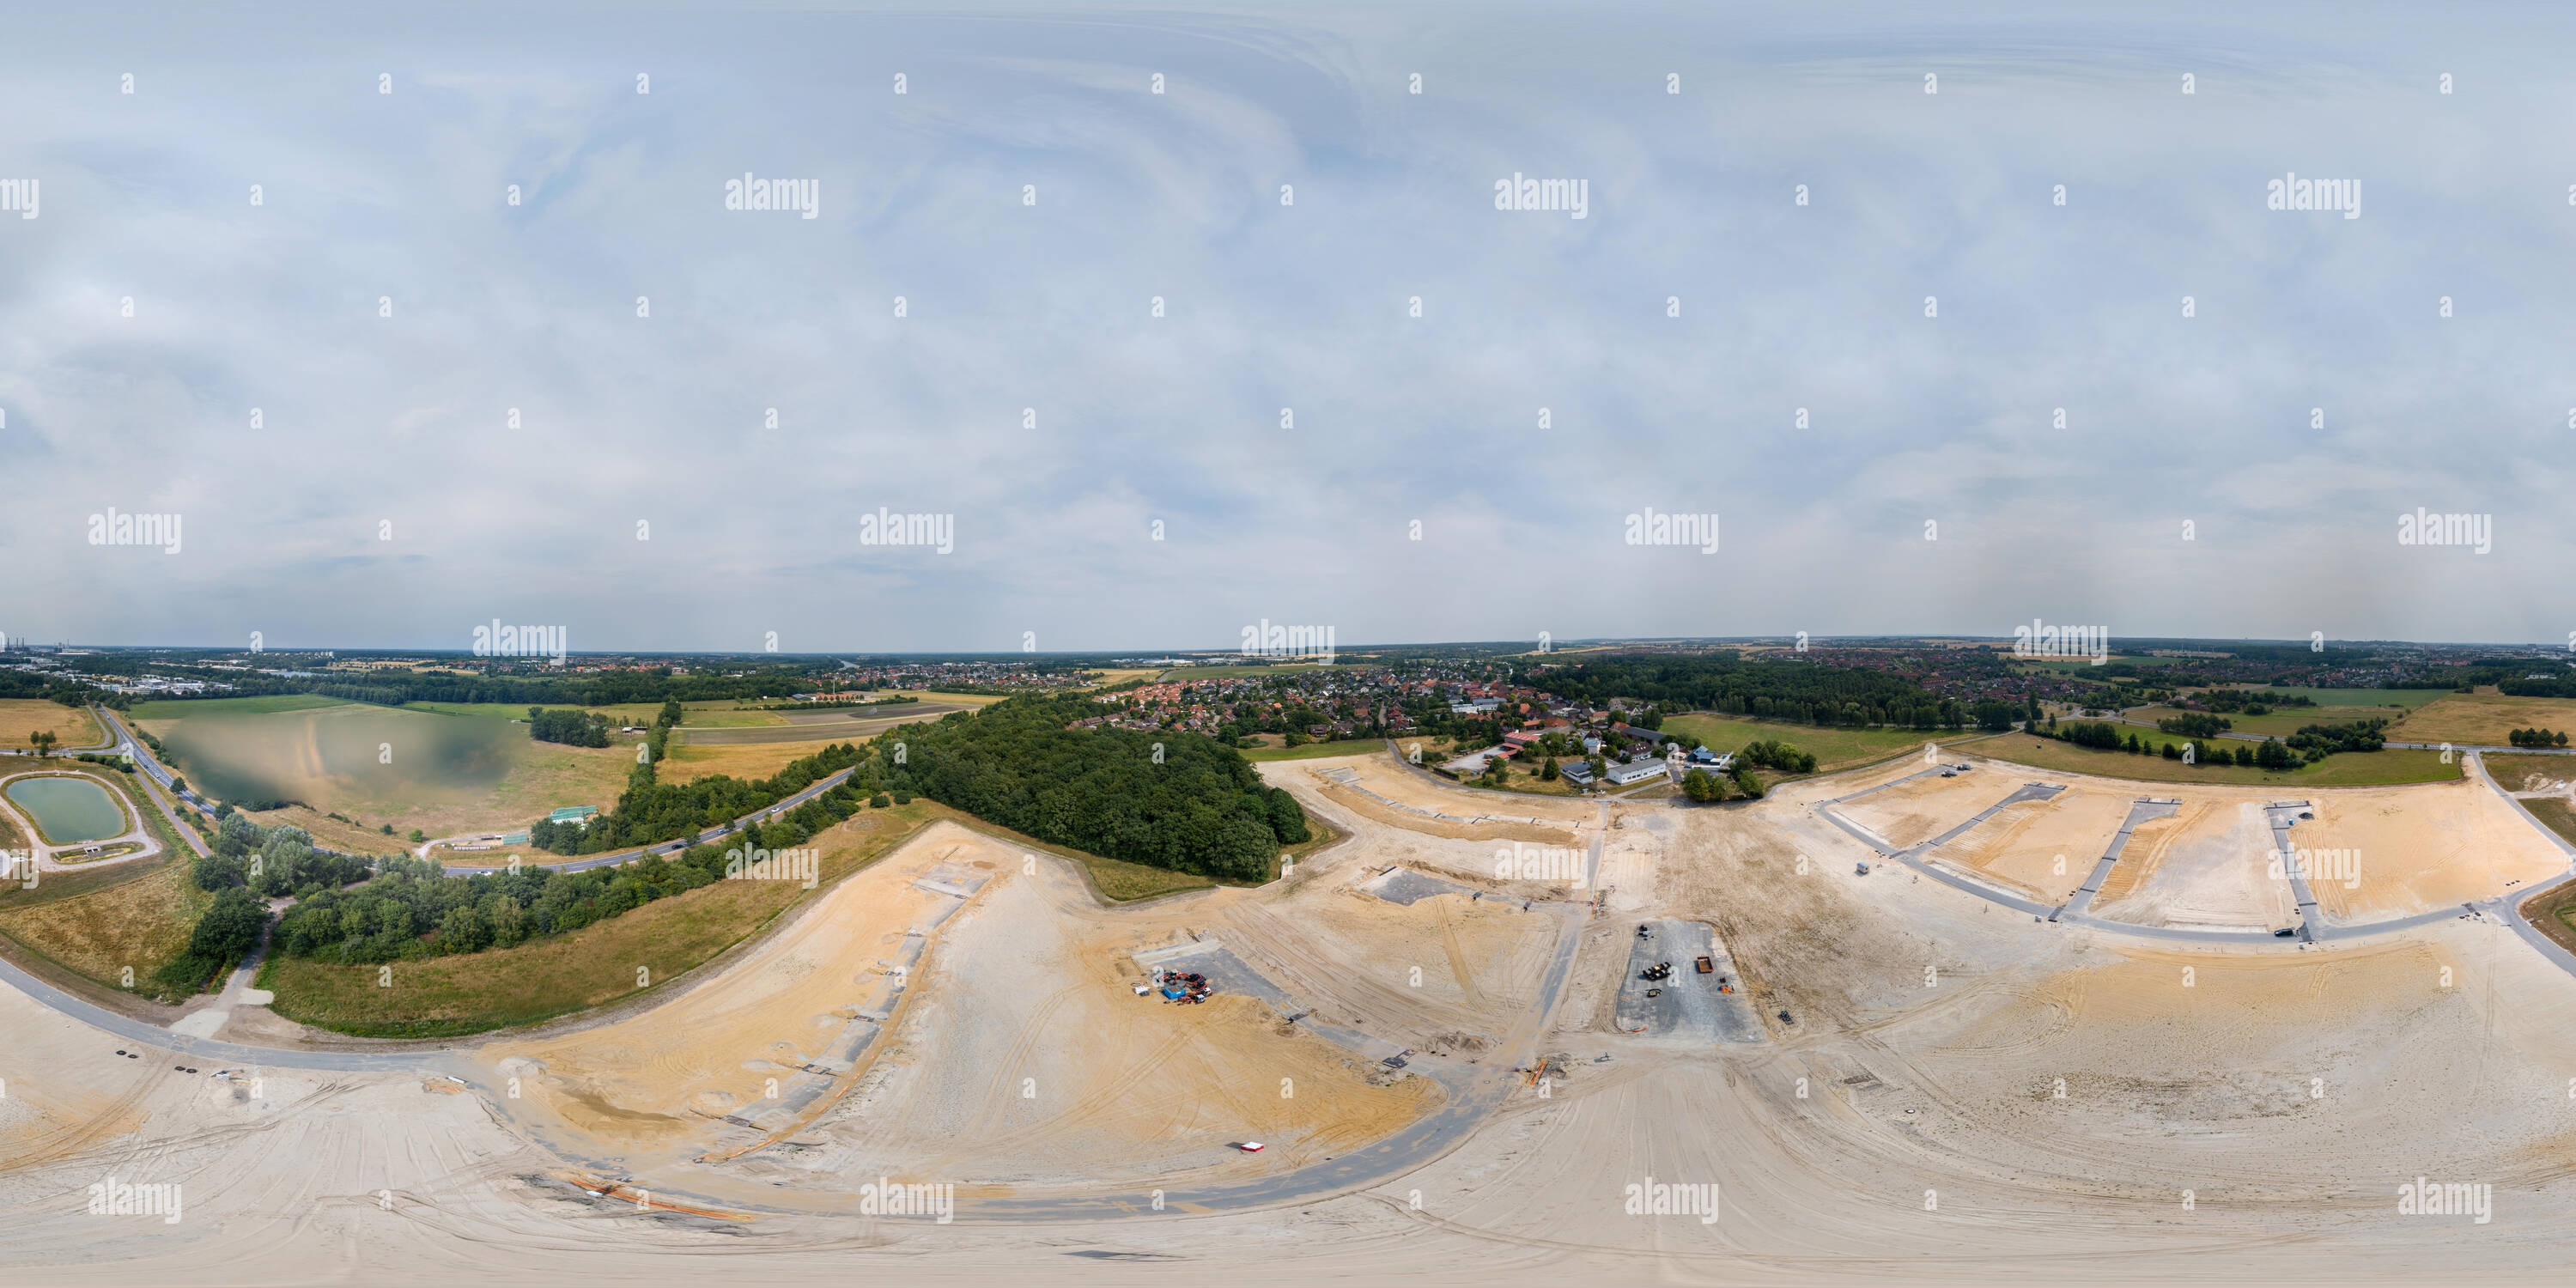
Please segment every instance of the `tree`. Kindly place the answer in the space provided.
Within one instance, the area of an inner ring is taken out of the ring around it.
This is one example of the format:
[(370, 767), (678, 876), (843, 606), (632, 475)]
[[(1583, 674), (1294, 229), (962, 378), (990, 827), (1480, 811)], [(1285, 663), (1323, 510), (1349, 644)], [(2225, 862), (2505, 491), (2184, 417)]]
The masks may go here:
[(1559, 779), (1560, 773), (1556, 760), (1552, 755), (1543, 759), (1540, 771), (1540, 777), (1542, 781), (1555, 781)]
[(1692, 768), (1683, 775), (1682, 786), (1684, 797), (1694, 803), (1707, 803), (1716, 798), (1717, 788), (1712, 778), (1703, 768)]
[(35, 748), (39, 758), (46, 757), (57, 740), (57, 736), (52, 730), (40, 730), (31, 734), (29, 740)]

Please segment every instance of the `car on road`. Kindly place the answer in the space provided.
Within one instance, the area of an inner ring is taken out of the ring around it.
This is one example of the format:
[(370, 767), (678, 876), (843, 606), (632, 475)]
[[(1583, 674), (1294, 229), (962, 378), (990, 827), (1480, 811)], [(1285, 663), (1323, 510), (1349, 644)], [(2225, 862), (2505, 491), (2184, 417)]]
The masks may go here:
[(2286, 938), (2295, 936), (2295, 928), (2284, 928), (2274, 931), (2274, 937)]

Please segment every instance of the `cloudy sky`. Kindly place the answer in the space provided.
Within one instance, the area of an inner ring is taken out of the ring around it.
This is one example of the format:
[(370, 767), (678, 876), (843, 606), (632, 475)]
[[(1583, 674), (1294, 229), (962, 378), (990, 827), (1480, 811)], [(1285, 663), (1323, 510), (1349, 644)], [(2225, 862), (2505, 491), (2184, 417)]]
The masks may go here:
[[(2564, 7), (2150, 6), (1393, 6), (1376, 4), (891, 11), (853, 5), (453, 7), (404, 13), (263, 5), (16, 15), (0, 81), (0, 178), (37, 181), (37, 217), (0, 213), (0, 633), (49, 641), (467, 648), (477, 622), (562, 624), (576, 649), (1017, 650), (1228, 648), (1253, 621), (1332, 625), (1339, 641), (2008, 631), (2035, 618), (2141, 634), (2565, 642), (2576, 417), (2576, 97)], [(2360, 215), (2268, 209), (2266, 182), (2288, 175), (2357, 181)], [(2491, 515), (2488, 551), (2401, 543), (2399, 514)], [(1581, 179), (1585, 215), (1495, 209), (1498, 178)], [(1718, 514), (1721, 547), (1629, 545), (1631, 514)], [(817, 213), (726, 210), (728, 178), (812, 180)], [(869, 543), (878, 510), (954, 516), (950, 551)], [(109, 510), (180, 517), (180, 551), (90, 541)]]

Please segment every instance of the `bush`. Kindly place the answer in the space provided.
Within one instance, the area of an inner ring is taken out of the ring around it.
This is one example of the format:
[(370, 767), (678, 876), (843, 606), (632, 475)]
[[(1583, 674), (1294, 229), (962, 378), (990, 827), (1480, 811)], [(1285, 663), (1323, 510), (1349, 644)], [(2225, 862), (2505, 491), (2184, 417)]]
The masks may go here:
[(899, 790), (893, 793), (894, 803), (899, 805), (908, 804), (913, 800), (911, 792)]
[(189, 942), (183, 954), (156, 973), (156, 981), (194, 993), (206, 990), (208, 984), (239, 963), (257, 941), (270, 916), (264, 902), (243, 888), (235, 887), (222, 890), (192, 930)]
[(869, 807), (882, 809), (888, 807), (891, 802), (887, 794), (880, 792), (872, 796), (868, 801)]

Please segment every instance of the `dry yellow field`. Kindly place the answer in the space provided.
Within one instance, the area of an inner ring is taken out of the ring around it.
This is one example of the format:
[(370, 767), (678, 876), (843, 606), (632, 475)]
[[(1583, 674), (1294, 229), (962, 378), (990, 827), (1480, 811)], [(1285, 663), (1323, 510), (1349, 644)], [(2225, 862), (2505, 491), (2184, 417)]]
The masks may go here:
[(149, 993), (151, 974), (179, 955), (210, 896), (194, 887), (187, 864), (174, 864), (152, 875), (85, 894), (0, 913), (0, 932), (86, 977), (113, 986), (127, 986), (125, 970), (132, 969), (133, 988)]
[(2491, 693), (2446, 695), (2416, 710), (2390, 728), (2387, 735), (2391, 741), (2506, 746), (2511, 729), (2537, 728), (2576, 732), (2576, 699), (2523, 698)]
[(86, 709), (69, 707), (44, 699), (0, 699), (0, 749), (27, 750), (29, 735), (40, 730), (52, 730), (58, 737), (55, 750), (75, 749), (92, 746), (104, 740), (95, 719)]

